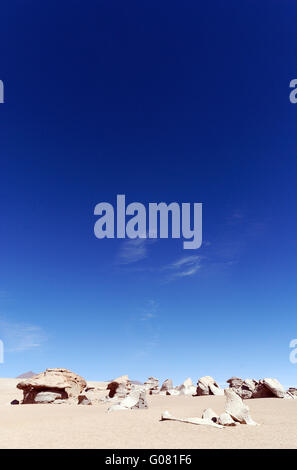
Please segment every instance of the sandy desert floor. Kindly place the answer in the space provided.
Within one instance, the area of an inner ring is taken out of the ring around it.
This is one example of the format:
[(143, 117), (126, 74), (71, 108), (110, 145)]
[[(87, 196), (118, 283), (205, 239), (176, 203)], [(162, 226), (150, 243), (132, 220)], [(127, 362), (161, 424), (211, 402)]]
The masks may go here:
[(204, 409), (210, 407), (220, 414), (224, 409), (225, 397), (218, 396), (200, 397), (178, 396), (148, 396), (149, 409), (122, 411), (107, 413), (108, 404), (91, 406), (49, 405), (10, 405), (10, 400), (22, 398), (22, 392), (16, 389), (17, 379), (0, 379), (0, 448), (112, 448), (116, 449), (131, 448), (189, 448), (297, 448), (297, 400), (285, 400), (273, 398), (247, 400), (253, 419), (261, 425), (257, 427), (243, 425), (221, 429), (169, 421), (160, 421), (161, 413), (166, 410), (178, 417), (200, 417)]

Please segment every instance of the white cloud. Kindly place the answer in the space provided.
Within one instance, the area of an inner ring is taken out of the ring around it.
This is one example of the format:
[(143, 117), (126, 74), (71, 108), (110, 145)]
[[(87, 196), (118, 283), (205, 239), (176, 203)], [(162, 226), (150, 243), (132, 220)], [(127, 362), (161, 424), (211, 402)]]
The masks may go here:
[(167, 266), (166, 265), (164, 269), (169, 271), (167, 278), (167, 281), (171, 281), (180, 278), (192, 276), (196, 274), (201, 267), (201, 256), (193, 255), (189, 256), (183, 257)]
[(134, 263), (146, 258), (148, 255), (148, 246), (156, 241), (155, 239), (143, 238), (138, 238), (134, 239), (125, 239), (122, 243), (120, 250), (117, 257), (117, 264), (127, 264)]
[(0, 318), (0, 337), (4, 344), (5, 350), (7, 352), (21, 352), (33, 349), (38, 348), (45, 339), (45, 335), (41, 327), (27, 324), (8, 321)]

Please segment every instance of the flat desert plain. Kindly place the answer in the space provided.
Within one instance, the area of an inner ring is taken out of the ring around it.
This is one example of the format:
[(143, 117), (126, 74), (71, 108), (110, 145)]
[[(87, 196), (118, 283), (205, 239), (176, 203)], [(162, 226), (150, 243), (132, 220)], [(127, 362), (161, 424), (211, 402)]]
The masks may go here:
[(22, 391), (15, 389), (19, 379), (0, 379), (0, 448), (104, 448), (119, 449), (130, 448), (134, 449), (183, 448), (191, 449), (198, 448), (297, 448), (297, 400), (291, 400), (272, 398), (244, 400), (250, 408), (252, 417), (260, 426), (241, 425), (221, 429), (171, 421), (160, 421), (161, 413), (167, 410), (176, 417), (201, 417), (203, 410), (209, 407), (218, 413), (224, 412), (224, 396), (203, 396), (199, 397), (183, 396), (148, 396), (149, 409), (106, 412), (110, 404), (104, 403), (92, 406), (31, 404), (10, 406), (12, 399), (22, 400)]

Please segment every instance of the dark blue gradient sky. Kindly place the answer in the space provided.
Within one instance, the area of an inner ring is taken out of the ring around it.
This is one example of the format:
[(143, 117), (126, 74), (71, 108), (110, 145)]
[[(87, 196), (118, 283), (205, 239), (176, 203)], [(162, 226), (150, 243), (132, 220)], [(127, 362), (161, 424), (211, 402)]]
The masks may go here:
[[(5, 346), (5, 363), (0, 365), (0, 376), (14, 376), (29, 369), (40, 371), (47, 367), (67, 367), (91, 379), (108, 379), (126, 373), (140, 381), (150, 375), (179, 381), (208, 374), (223, 382), (232, 375), (260, 378), (274, 375), (287, 385), (297, 385), (297, 366), (289, 363), (289, 341), (297, 336), (296, 251), (297, 106), (289, 103), (289, 81), (297, 76), (297, 3), (286, 0), (122, 2), (118, 1), (57, 1), (45, 2), (12, 0), (1, 6), (0, 75), (5, 87), (5, 103), (0, 105), (0, 334)], [(99, 240), (94, 237), (94, 206), (101, 201), (115, 203), (116, 194), (126, 194), (128, 202), (203, 202), (203, 246), (197, 251), (182, 250), (182, 240), (159, 240), (138, 245), (122, 240)]]

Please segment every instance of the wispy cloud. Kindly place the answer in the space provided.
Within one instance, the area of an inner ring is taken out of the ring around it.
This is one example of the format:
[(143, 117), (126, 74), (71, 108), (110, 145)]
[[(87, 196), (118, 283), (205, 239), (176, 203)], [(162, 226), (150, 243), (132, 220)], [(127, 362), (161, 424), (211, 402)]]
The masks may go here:
[(159, 306), (157, 302), (155, 300), (151, 299), (150, 299), (144, 309), (142, 310), (141, 315), (141, 320), (147, 321), (157, 317)]
[(202, 256), (193, 255), (191, 256), (185, 256), (170, 264), (164, 267), (164, 270), (168, 271), (167, 279), (165, 280), (170, 281), (180, 278), (192, 276), (197, 273), (197, 272), (201, 267), (201, 262)]
[(142, 238), (138, 238), (134, 239), (126, 239), (122, 241), (121, 247), (117, 256), (116, 263), (122, 265), (134, 263), (146, 258), (147, 258), (148, 254), (148, 248), (152, 243), (156, 242), (156, 239)]
[(38, 348), (41, 344), (46, 338), (46, 337), (41, 327), (34, 325), (25, 324), (23, 323), (11, 322), (4, 319), (0, 318), (0, 337), (4, 343), (6, 352), (22, 352), (33, 349)]

